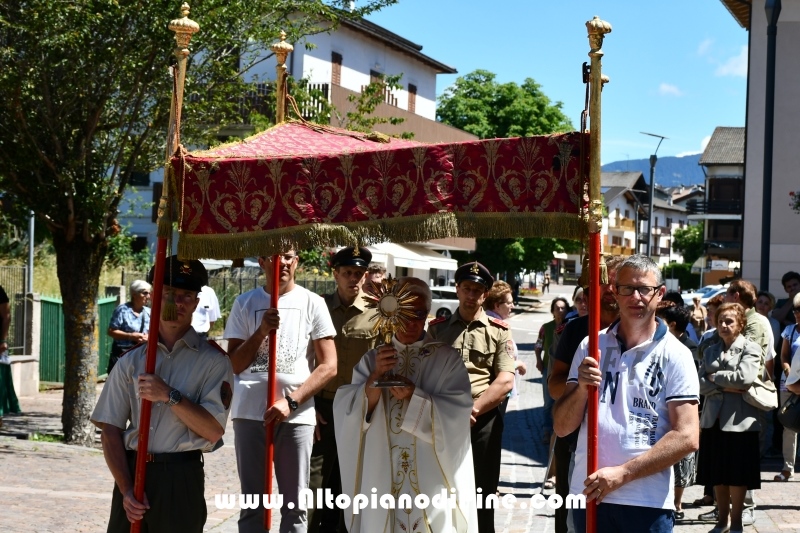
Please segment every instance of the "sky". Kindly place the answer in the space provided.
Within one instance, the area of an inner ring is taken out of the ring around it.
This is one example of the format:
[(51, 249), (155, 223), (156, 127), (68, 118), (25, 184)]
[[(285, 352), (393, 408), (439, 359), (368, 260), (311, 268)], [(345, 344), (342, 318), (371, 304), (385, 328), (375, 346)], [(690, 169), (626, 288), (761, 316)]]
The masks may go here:
[(603, 92), (602, 162), (647, 158), (656, 148), (659, 139), (640, 134), (648, 132), (668, 137), (659, 147), (658, 156), (681, 156), (701, 152), (716, 126), (744, 126), (745, 118), (748, 32), (742, 29), (719, 0), (560, 0), (547, 2), (540, 0), (402, 0), (367, 19), (424, 47), (421, 52), (458, 70), (458, 75), (438, 75), (437, 94), (441, 94), (457, 77), (481, 68), (496, 73), (496, 82), (520, 82), (532, 77), (551, 100), (563, 102), (563, 110), (575, 127), (579, 126), (585, 91), (581, 78), (581, 64), (589, 59), (585, 23), (595, 15), (613, 25), (604, 42), (603, 73), (611, 77)]

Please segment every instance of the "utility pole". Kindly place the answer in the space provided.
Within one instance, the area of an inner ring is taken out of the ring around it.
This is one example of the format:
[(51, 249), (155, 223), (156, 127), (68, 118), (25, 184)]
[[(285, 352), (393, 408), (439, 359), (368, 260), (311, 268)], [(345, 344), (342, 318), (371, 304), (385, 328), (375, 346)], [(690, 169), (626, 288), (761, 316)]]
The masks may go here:
[(647, 231), (647, 255), (652, 258), (652, 230), (654, 219), (655, 180), (654, 174), (657, 161), (657, 152), (661, 144), (667, 137), (656, 134), (644, 132), (639, 132), (642, 134), (658, 138), (660, 139), (655, 151), (650, 157), (650, 173), (649, 196), (649, 207)]

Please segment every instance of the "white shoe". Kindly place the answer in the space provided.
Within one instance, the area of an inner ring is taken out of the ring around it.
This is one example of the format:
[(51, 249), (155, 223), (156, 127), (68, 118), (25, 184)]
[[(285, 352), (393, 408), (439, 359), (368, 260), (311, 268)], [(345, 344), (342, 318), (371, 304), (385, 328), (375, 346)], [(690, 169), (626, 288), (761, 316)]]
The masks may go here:
[(747, 508), (743, 510), (742, 518), (742, 522), (743, 526), (753, 525), (755, 521), (754, 513), (753, 508)]
[(10, 358), (8, 354), (8, 351), (6, 351), (1, 354), (0, 355), (0, 364), (10, 365)]

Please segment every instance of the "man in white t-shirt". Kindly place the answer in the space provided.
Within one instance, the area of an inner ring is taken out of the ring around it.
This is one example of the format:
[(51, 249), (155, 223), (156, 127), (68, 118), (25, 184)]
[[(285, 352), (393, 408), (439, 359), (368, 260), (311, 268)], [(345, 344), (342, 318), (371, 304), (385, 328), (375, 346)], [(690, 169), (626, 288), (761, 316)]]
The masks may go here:
[(207, 339), (209, 332), (213, 325), (221, 316), (219, 304), (215, 291), (209, 286), (205, 284), (199, 294), (199, 303), (192, 317), (192, 326), (195, 330), (203, 339)]
[[(672, 531), (674, 526), (672, 465), (699, 447), (699, 420), (698, 415), (699, 381), (691, 353), (681, 342), (668, 333), (667, 325), (655, 317), (655, 311), (665, 292), (661, 273), (657, 265), (645, 255), (635, 255), (626, 259), (617, 270), (615, 292), (621, 318), (599, 334), (600, 363), (588, 353), (588, 338), (583, 341), (575, 355), (563, 396), (556, 403), (554, 412), (555, 432), (562, 437), (580, 427), (570, 492), (585, 494), (588, 501), (597, 500), (597, 531), (655, 532)], [(599, 386), (598, 431), (598, 470), (587, 476), (587, 427), (586, 412), (589, 386)], [(571, 510), (576, 531), (585, 530), (586, 510)]]
[[(335, 330), (324, 301), (321, 297), (295, 284), (294, 277), (299, 258), (293, 249), (281, 254), (278, 309), (270, 309), (271, 299), (266, 287), (271, 287), (273, 274), (272, 258), (260, 257), (259, 264), (266, 274), (266, 286), (242, 294), (235, 301), (224, 333), (235, 375), (235, 386), (232, 413), (238, 471), (243, 494), (265, 495), (265, 424), (276, 421), (273, 438), (275, 475), (282, 498), (280, 533), (298, 533), (307, 531), (306, 510), (298, 507), (298, 494), (308, 486), (311, 452), (316, 421), (313, 397), (336, 374), (337, 364), (334, 342)], [(266, 410), (269, 359), (268, 336), (277, 330), (277, 336), (276, 389), (274, 406)], [(238, 524), (240, 533), (263, 532), (263, 508), (241, 510)]]

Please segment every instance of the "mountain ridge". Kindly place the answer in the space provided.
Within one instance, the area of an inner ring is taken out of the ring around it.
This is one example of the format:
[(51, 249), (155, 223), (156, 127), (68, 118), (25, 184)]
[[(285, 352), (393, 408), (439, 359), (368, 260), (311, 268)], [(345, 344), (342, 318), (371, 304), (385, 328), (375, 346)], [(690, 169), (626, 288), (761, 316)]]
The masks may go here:
[[(705, 183), (705, 176), (699, 162), (701, 153), (680, 157), (672, 156), (658, 157), (655, 169), (655, 180), (657, 185), (663, 187), (674, 187), (682, 185), (696, 185)], [(617, 161), (602, 165), (602, 171), (613, 172), (638, 171), (643, 173), (645, 180), (649, 182), (650, 170), (650, 164), (649, 159), (641, 159)]]

